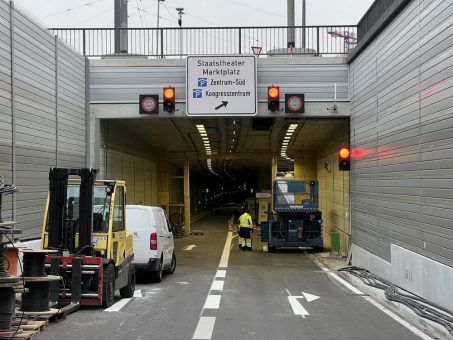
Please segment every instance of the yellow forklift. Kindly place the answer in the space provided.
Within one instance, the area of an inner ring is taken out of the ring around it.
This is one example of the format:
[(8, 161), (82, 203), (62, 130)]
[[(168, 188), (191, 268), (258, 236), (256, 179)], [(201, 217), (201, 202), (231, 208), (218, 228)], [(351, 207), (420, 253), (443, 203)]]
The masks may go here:
[(49, 191), (42, 230), (41, 247), (51, 251), (46, 258), (46, 273), (61, 276), (62, 281), (50, 286), (50, 298), (60, 306), (102, 306), (107, 308), (113, 304), (116, 290), (120, 290), (121, 297), (132, 297), (135, 290), (135, 270), (133, 264), (133, 235), (126, 230), (125, 216), (126, 194), (125, 182), (117, 180), (96, 180), (96, 169), (74, 169), (52, 168), (49, 175)]

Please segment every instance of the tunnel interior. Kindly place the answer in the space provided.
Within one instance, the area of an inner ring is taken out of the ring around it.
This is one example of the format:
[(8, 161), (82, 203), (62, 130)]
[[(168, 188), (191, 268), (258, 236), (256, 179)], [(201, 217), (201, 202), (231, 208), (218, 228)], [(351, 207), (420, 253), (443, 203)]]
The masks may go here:
[[(317, 180), (319, 184), (319, 202), (323, 217), (326, 248), (330, 246), (329, 233), (339, 231), (345, 251), (349, 236), (349, 171), (339, 171), (337, 152), (340, 146), (349, 144), (349, 119), (297, 118), (210, 117), (206, 118), (157, 118), (100, 120), (100, 177), (126, 180), (128, 204), (154, 205), (163, 207), (169, 216), (183, 213), (185, 202), (190, 205), (190, 214), (195, 215), (203, 211), (211, 211), (227, 203), (233, 203), (255, 205), (256, 211), (253, 216), (258, 224), (260, 211), (258, 201), (269, 202), (262, 204), (261, 209), (269, 208), (273, 179), (284, 178), (299, 180)], [(184, 189), (185, 177), (190, 191), (188, 201), (184, 199)]]

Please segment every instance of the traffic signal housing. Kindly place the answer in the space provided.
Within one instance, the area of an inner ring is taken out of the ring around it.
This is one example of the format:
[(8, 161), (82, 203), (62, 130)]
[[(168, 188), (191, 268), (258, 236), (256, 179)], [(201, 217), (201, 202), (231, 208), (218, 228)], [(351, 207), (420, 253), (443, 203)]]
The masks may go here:
[(349, 171), (350, 169), (350, 151), (349, 147), (345, 146), (341, 146), (343, 147), (340, 147), (338, 152), (339, 160), (339, 170), (342, 171)]
[(268, 87), (268, 92), (267, 90), (268, 96), (268, 109), (272, 112), (274, 112), (279, 111), (280, 103), (280, 91), (279, 86), (275, 86), (273, 85)]
[(167, 87), (163, 88), (163, 109), (169, 113), (171, 113), (175, 111), (175, 88), (173, 87)]

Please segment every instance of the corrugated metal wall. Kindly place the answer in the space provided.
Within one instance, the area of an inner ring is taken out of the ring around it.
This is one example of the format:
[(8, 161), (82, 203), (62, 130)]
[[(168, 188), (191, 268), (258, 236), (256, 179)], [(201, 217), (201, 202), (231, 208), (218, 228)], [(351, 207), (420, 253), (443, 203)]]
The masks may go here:
[[(177, 95), (177, 102), (185, 101), (185, 60), (119, 60), (105, 59), (103, 60), (91, 60), (90, 65), (90, 79), (91, 103), (138, 103), (138, 94), (150, 93), (162, 94), (162, 87), (170, 85), (175, 86)], [(337, 64), (314, 64), (321, 62), (320, 58), (314, 59), (313, 64), (300, 64), (288, 57), (288, 64), (282, 64), (280, 57), (280, 64), (271, 63), (262, 59), (258, 60), (257, 73), (258, 100), (267, 101), (267, 86), (277, 83), (280, 87), (283, 99), (285, 92), (294, 93), (294, 91), (305, 93), (306, 101), (317, 101), (334, 100), (334, 84), (337, 83), (337, 101), (348, 101), (348, 65), (343, 64), (343, 59), (331, 58), (325, 58)]]
[(28, 238), (40, 235), (45, 201), (48, 189), (48, 176), (49, 168), (54, 166), (81, 167), (85, 166), (86, 148), (85, 84), (85, 61), (83, 57), (65, 47), (44, 29), (35, 24), (18, 9), (12, 8), (5, 1), (0, 1), (0, 162), (0, 174), (9, 183), (14, 182), (21, 192), (15, 195), (14, 203), (9, 196), (5, 205), (6, 217), (15, 219), (23, 233), (22, 238)]
[(131, 131), (127, 131), (121, 123), (113, 120), (101, 121), (101, 153), (100, 160), (101, 166), (99, 178), (116, 179), (121, 179), (126, 181), (127, 195), (127, 204), (157, 205), (157, 163), (151, 158), (155, 153), (147, 148), (145, 143)]
[(354, 154), (351, 176), (351, 197), (353, 242), (383, 259), (390, 261), (390, 245), (393, 243), (453, 267), (453, 2), (449, 0), (414, 0), (350, 66), (351, 106), (351, 135)]

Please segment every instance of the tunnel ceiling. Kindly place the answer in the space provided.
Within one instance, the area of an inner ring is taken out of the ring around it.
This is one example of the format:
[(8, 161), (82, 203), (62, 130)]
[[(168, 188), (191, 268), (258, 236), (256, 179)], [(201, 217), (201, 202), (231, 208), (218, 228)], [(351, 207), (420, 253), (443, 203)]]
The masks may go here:
[[(155, 118), (153, 119), (134, 119), (124, 120), (120, 122), (128, 133), (136, 133), (152, 150), (168, 155), (168, 159), (176, 166), (181, 167), (184, 155), (188, 153), (192, 170), (197, 171), (208, 170), (207, 159), (211, 157), (211, 167), (214, 172), (226, 171), (232, 173), (246, 169), (270, 167), (272, 152), (279, 155), (279, 162), (284, 160), (280, 155), (283, 141), (291, 124), (298, 124), (288, 144), (287, 157), (294, 157), (294, 152), (306, 150), (316, 150), (320, 148), (325, 140), (337, 129), (341, 129), (348, 135), (349, 120), (331, 119), (302, 119), (298, 120), (281, 118), (269, 119), (239, 118), (207, 118), (199, 119), (177, 118)], [(198, 129), (202, 126), (207, 137)], [(209, 149), (206, 149), (204, 142), (208, 142)]]

